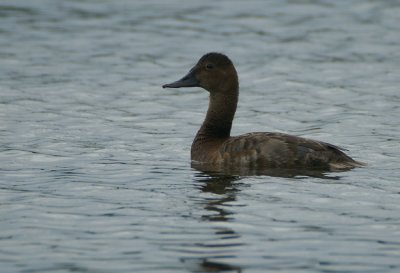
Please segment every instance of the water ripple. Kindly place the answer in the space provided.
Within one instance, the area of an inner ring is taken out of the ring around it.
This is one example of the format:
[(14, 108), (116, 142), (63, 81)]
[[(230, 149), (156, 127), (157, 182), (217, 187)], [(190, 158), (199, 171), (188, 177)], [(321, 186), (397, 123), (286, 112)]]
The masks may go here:
[[(400, 5), (395, 1), (249, 1), (245, 2), (214, 1), (163, 3), (156, 1), (12, 1), (4, 0), (0, 5), (0, 219), (0, 259), (3, 272), (352, 272), (396, 272), (400, 269), (399, 166), (400, 117), (398, 28)], [(190, 163), (190, 145), (207, 109), (207, 93), (199, 90), (164, 90), (160, 86), (181, 76), (207, 51), (222, 51), (232, 58), (240, 75), (241, 97), (233, 128), (233, 135), (253, 131), (279, 131), (317, 139), (343, 146), (354, 157), (368, 163), (368, 167), (344, 173), (293, 173), (283, 172), (251, 173), (242, 169), (228, 177), (215, 170), (199, 170)]]

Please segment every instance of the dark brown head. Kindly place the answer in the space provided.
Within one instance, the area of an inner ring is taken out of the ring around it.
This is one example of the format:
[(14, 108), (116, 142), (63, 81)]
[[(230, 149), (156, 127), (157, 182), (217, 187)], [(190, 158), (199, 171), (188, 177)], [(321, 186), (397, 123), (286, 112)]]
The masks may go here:
[(210, 93), (225, 92), (238, 89), (238, 77), (234, 65), (228, 57), (220, 53), (208, 53), (201, 57), (197, 64), (190, 70), (188, 74), (178, 81), (168, 84), (163, 85), (163, 88), (197, 87), (201, 87), (210, 92)]

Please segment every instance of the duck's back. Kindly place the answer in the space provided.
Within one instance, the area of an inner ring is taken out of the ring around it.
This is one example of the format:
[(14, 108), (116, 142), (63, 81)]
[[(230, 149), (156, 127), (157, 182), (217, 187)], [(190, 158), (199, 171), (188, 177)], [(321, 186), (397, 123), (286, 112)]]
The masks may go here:
[(341, 151), (341, 148), (327, 143), (280, 133), (264, 133), (251, 133), (229, 138), (221, 144), (217, 152), (218, 156), (223, 164), (238, 165), (259, 168), (309, 168), (333, 170), (345, 170), (364, 165), (354, 160)]

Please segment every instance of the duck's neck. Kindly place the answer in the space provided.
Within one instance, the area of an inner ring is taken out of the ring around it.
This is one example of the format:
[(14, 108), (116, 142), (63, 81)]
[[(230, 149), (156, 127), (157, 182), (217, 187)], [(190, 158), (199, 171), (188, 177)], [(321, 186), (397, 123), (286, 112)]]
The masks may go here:
[(238, 86), (237, 84), (232, 87), (226, 92), (210, 92), (209, 105), (205, 120), (202, 125), (195, 138), (194, 143), (206, 141), (208, 139), (224, 139), (229, 137), (231, 132), (232, 122), (236, 111), (238, 99)]

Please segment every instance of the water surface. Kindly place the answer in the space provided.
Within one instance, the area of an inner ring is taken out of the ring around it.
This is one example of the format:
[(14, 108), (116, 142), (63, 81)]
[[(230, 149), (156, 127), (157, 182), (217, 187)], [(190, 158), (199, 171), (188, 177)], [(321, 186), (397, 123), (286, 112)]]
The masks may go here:
[[(1, 0), (0, 7), (0, 272), (358, 272), (400, 272), (400, 110), (399, 79), (400, 59), (400, 4), (396, 1), (211, 1), (192, 2), (170, 1), (21, 1)], [(367, 167), (342, 173), (326, 173), (318, 177), (299, 174), (250, 176), (208, 175), (191, 168), (189, 155), (191, 142), (204, 117), (207, 106), (207, 93), (197, 88), (173, 90), (162, 89), (161, 85), (177, 79), (185, 74), (201, 55), (210, 51), (224, 52), (233, 60), (239, 73), (241, 89), (240, 101), (233, 127), (233, 135), (254, 131), (279, 131), (329, 142), (346, 148), (353, 158), (369, 163)]]

